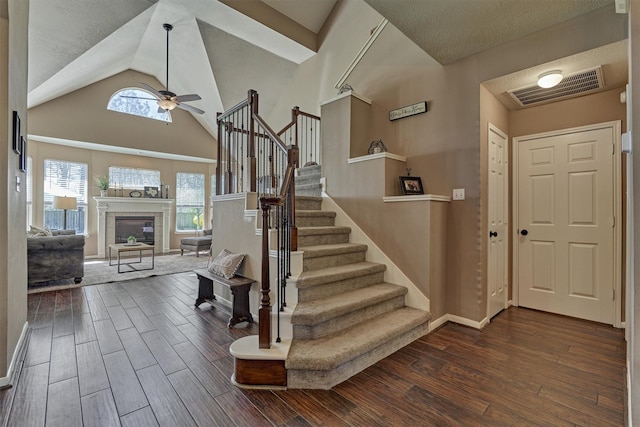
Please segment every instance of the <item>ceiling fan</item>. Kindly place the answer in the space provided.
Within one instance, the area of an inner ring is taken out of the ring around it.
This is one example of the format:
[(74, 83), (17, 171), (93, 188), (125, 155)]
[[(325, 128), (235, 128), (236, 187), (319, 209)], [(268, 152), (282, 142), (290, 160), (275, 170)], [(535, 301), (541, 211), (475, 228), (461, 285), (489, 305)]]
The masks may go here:
[(163, 113), (172, 110), (176, 107), (193, 113), (202, 114), (205, 112), (204, 111), (196, 107), (184, 103), (184, 102), (200, 100), (200, 96), (196, 94), (177, 95), (169, 90), (169, 33), (173, 28), (172, 24), (164, 23), (163, 27), (166, 31), (167, 36), (166, 47), (167, 54), (166, 57), (166, 90), (158, 90), (145, 83), (140, 83), (142, 87), (143, 87), (155, 95), (159, 99), (134, 97), (132, 98), (153, 100), (157, 101), (158, 107), (158, 113)]

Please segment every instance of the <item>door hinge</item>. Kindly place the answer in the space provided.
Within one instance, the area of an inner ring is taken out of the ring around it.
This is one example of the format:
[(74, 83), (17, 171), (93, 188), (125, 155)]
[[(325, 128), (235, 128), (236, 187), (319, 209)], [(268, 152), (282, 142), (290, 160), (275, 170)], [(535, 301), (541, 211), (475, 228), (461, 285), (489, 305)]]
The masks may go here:
[(611, 220), (612, 226), (613, 227), (615, 227), (616, 223), (616, 218), (614, 215)]
[(612, 154), (615, 154), (615, 143), (612, 143)]
[(616, 300), (615, 296), (616, 298), (616, 294), (615, 289), (612, 289), (613, 302), (614, 301)]

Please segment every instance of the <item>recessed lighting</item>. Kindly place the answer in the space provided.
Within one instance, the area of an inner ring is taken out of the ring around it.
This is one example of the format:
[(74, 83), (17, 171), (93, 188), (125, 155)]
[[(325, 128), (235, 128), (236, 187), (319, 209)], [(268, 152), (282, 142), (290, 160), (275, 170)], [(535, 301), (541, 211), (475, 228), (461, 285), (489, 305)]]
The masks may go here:
[(546, 88), (550, 88), (555, 86), (561, 82), (563, 78), (562, 72), (555, 70), (541, 74), (538, 79), (537, 83), (539, 87)]

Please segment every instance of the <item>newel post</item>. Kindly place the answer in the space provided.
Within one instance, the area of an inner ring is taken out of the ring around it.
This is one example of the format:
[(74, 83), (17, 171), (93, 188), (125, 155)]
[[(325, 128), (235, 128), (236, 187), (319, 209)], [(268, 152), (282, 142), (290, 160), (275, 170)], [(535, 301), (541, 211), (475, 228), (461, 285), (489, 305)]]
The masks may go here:
[(261, 289), (261, 298), (259, 312), (259, 349), (269, 349), (271, 344), (271, 318), (270, 289), (269, 249), (269, 226), (270, 206), (265, 199), (261, 199), (262, 219), (262, 266)]

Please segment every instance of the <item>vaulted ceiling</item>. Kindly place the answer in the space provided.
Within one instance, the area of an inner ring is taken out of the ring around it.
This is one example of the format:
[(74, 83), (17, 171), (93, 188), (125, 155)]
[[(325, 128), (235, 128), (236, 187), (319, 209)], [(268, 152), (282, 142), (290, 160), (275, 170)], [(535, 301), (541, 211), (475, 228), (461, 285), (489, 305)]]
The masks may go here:
[[(28, 107), (33, 107), (129, 69), (154, 76), (162, 87), (166, 85), (166, 33), (161, 24), (170, 23), (174, 27), (170, 34), (169, 89), (178, 94), (198, 93), (203, 99), (189, 103), (206, 111), (204, 115), (195, 115), (205, 128), (214, 133), (216, 112), (223, 111), (244, 98), (249, 87), (260, 91), (262, 112), (268, 111), (290, 79), (298, 64), (311, 57), (317, 49), (317, 35), (338, 1), (364, 1), (354, 0), (30, 0)], [(602, 7), (613, 7), (613, 0), (364, 0), (440, 64), (446, 64)], [(519, 84), (511, 78), (509, 85)]]

